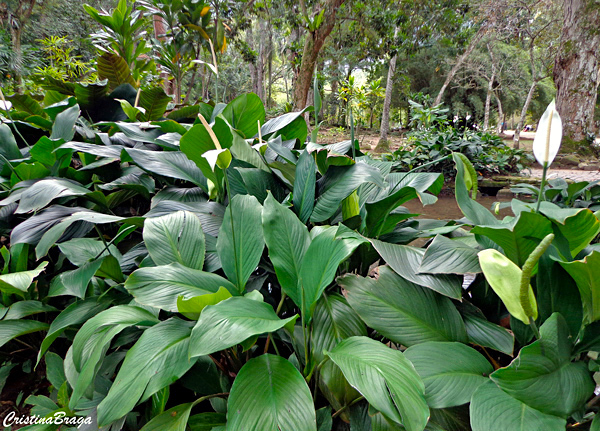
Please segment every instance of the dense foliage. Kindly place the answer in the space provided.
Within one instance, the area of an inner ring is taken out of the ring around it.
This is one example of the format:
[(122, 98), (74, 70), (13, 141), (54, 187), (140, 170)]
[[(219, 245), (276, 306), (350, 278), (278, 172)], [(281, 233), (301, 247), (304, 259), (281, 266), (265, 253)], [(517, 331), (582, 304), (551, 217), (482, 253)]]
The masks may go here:
[[(501, 222), (467, 195), (478, 177), (465, 158), (455, 154), (457, 200), (466, 217), (461, 223), (415, 219), (400, 205), (416, 197), (426, 204), (434, 203), (444, 180), (439, 173), (393, 173), (393, 163), (352, 156), (350, 141), (327, 146), (307, 142), (308, 132), (302, 112), (289, 113), (265, 122), (265, 109), (255, 94), (246, 94), (225, 105), (202, 104), (165, 114), (166, 102), (158, 90), (141, 91), (140, 109), (122, 101), (136, 97), (128, 83), (109, 91), (108, 84), (60, 86), (56, 80), (49, 94), (64, 99), (47, 105), (25, 97), (12, 97), (16, 107), (2, 126), (2, 224), (7, 241), (3, 248), (1, 339), (3, 381), (9, 384), (33, 366), (44, 369), (49, 386), (41, 385), (25, 399), (33, 414), (91, 417), (95, 424), (133, 430), (275, 429), (312, 430), (346, 429), (419, 430), (470, 426), (475, 430), (506, 429), (563, 429), (567, 423), (591, 421), (595, 408), (584, 404), (593, 396), (595, 363), (586, 353), (597, 349), (595, 292), (600, 251), (589, 243), (600, 231), (600, 219), (588, 209), (563, 209), (547, 201), (538, 214), (527, 203), (512, 202), (514, 216)], [(408, 245), (417, 238), (432, 238), (426, 249)]]

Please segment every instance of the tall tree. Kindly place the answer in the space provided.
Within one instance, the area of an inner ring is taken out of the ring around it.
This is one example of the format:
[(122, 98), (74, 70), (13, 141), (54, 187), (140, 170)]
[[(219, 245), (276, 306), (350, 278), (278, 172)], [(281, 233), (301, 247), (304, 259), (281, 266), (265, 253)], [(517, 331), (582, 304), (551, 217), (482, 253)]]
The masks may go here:
[(564, 127), (563, 131), (566, 139), (575, 142), (584, 142), (588, 134), (595, 132), (593, 118), (599, 83), (600, 53), (600, 32), (598, 28), (600, 21), (600, 2), (593, 0), (564, 0), (564, 18), (559, 52), (554, 67), (554, 79), (557, 89), (556, 101), (557, 109), (562, 118)]
[[(398, 55), (395, 51), (390, 61), (388, 71), (386, 83), (386, 87), (380, 131), (380, 138), (375, 149), (376, 152), (383, 152), (389, 150), (388, 136), (390, 128), (389, 121), (390, 117), (392, 93), (393, 93), (393, 80), (396, 70), (396, 64)], [(396, 27), (394, 33), (394, 38), (396, 38), (398, 34), (398, 27)]]
[(11, 36), (12, 49), (14, 57), (13, 62), (15, 74), (16, 89), (19, 94), (22, 90), (22, 68), (23, 64), (22, 51), (22, 38), (24, 27), (28, 24), (36, 6), (43, 7), (44, 0), (14, 0), (0, 3), (0, 18), (4, 25), (8, 26)]
[(305, 39), (301, 63), (294, 86), (294, 96), (293, 98), (296, 109), (303, 109), (307, 104), (307, 98), (312, 82), (312, 78), (319, 53), (326, 39), (333, 29), (336, 21), (336, 13), (345, 0), (322, 0), (316, 3), (314, 7), (312, 17), (308, 13), (305, 0), (300, 0), (300, 5), (303, 16), (307, 23), (307, 33)]

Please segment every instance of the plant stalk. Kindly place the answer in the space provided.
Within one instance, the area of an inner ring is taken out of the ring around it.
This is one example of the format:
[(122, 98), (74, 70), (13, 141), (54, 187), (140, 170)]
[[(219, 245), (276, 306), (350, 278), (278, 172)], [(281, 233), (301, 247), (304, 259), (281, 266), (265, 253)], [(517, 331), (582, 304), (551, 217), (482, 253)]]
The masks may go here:
[(539, 212), (543, 194), (545, 197), (544, 188), (546, 184), (546, 179), (548, 167), (548, 163), (546, 161), (543, 166), (543, 170), (542, 179), (540, 186), (540, 191), (539, 191), (537, 203), (536, 208), (536, 213), (540, 213)]

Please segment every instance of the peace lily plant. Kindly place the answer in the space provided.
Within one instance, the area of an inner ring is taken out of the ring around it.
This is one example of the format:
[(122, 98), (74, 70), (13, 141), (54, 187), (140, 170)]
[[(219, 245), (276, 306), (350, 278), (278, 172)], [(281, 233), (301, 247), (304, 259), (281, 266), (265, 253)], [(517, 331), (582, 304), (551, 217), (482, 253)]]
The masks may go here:
[(543, 172), (536, 210), (538, 213), (541, 202), (548, 168), (558, 153), (561, 144), (562, 136), (562, 121), (556, 109), (554, 99), (548, 106), (546, 110), (540, 119), (533, 144), (533, 152), (536, 159), (543, 167)]

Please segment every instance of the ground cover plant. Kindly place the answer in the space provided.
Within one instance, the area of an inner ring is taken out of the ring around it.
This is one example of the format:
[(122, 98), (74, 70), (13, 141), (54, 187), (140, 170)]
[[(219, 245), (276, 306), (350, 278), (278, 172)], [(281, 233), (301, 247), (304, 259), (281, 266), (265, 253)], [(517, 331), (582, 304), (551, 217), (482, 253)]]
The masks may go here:
[[(3, 135), (2, 220), (4, 232), (1, 321), (2, 382), (10, 383), (37, 368), (47, 382), (19, 402), (30, 406), (32, 415), (92, 418), (88, 429), (169, 430), (313, 430), (562, 429), (588, 426), (595, 418), (594, 378), (598, 340), (596, 296), (600, 250), (589, 242), (600, 232), (598, 213), (541, 202), (541, 207), (513, 200), (514, 216), (501, 221), (469, 196), (478, 179), (466, 157), (454, 152), (457, 201), (466, 218), (456, 222), (416, 220), (400, 205), (413, 198), (430, 205), (444, 182), (440, 173), (392, 172), (393, 163), (360, 156), (353, 158), (351, 141), (326, 146), (307, 142), (308, 129), (301, 111), (266, 120), (264, 106), (254, 94), (243, 95), (226, 105), (201, 104), (164, 115), (166, 104), (146, 102), (164, 98), (158, 89), (143, 92), (145, 122), (136, 121), (135, 105), (117, 101), (114, 94), (136, 94), (128, 83), (109, 90), (106, 84), (62, 89), (65, 99), (48, 106), (26, 98), (12, 100), (20, 107), (0, 129)], [(417, 238), (431, 238), (425, 249), (407, 245)], [(97, 109), (81, 93), (95, 88)], [(57, 425), (32, 425), (28, 429), (58, 429)], [(464, 274), (477, 274), (469, 285)], [(91, 115), (109, 115), (107, 122)]]

